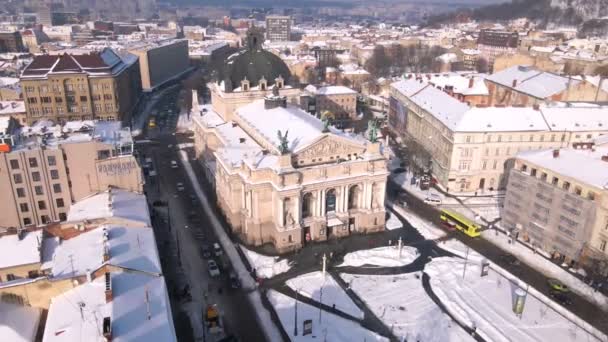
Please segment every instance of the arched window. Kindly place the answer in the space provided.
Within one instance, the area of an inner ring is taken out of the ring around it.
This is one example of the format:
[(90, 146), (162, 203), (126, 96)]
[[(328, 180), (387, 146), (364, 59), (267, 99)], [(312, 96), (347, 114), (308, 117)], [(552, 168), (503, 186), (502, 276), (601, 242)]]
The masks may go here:
[(348, 209), (357, 209), (359, 204), (360, 191), (360, 187), (357, 185), (355, 185), (350, 187), (348, 197)]
[(311, 217), (313, 214), (313, 208), (314, 206), (313, 197), (312, 193), (305, 193), (302, 199), (302, 217), (304, 218)]
[(331, 189), (326, 192), (326, 202), (325, 209), (326, 214), (328, 213), (335, 212), (336, 210), (336, 193), (335, 189)]

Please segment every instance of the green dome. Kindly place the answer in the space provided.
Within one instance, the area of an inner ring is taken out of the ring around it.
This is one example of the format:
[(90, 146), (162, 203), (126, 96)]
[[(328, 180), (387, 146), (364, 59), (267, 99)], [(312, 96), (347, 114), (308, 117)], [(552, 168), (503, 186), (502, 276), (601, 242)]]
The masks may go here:
[(247, 47), (229, 57), (226, 62), (223, 73), (222, 79), (225, 83), (226, 91), (230, 91), (233, 89), (241, 86), (241, 81), (245, 79), (249, 81), (251, 87), (256, 87), (261, 79), (265, 79), (268, 87), (274, 86), (275, 81), (279, 76), (283, 78), (284, 84), (289, 84), (291, 79), (291, 74), (287, 65), (283, 62), (281, 58), (267, 51), (262, 48), (263, 34), (254, 27), (247, 32)]

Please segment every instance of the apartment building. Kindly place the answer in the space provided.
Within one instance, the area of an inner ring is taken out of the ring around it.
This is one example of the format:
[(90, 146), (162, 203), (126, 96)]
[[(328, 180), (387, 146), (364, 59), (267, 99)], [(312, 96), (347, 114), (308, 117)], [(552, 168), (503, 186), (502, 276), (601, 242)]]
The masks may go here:
[(574, 102), (587, 101), (591, 102), (608, 101), (608, 92), (583, 78), (567, 77), (544, 71), (526, 65), (517, 65), (493, 74), (487, 77), (486, 81), (490, 95), (490, 104), (508, 106), (530, 106), (547, 102), (562, 101)]
[(11, 52), (22, 52), (26, 51), (24, 46), (20, 32), (16, 31), (0, 31), (0, 53)]
[(577, 148), (565, 148), (523, 152), (516, 155), (514, 167), (510, 171), (501, 224), (506, 228), (518, 233), (522, 239), (558, 258), (563, 262), (578, 262), (592, 267), (607, 257), (608, 230), (608, 144), (603, 146), (589, 145), (585, 149)]
[(72, 203), (85, 197), (113, 186), (133, 191), (142, 191), (143, 181), (141, 170), (136, 159), (133, 155), (133, 143), (129, 128), (121, 128), (120, 122), (100, 122), (69, 122), (62, 126), (56, 125), (49, 122), (40, 122), (33, 126), (20, 129), (11, 134), (5, 134), (2, 140), (0, 158), (0, 197), (4, 210), (0, 220), (0, 227), (22, 227), (66, 220), (68, 211)]
[(136, 56), (129, 54), (122, 57), (111, 49), (107, 48), (99, 52), (92, 52), (88, 54), (74, 55), (66, 53), (59, 55), (44, 55), (36, 56), (32, 62), (25, 68), (21, 75), (21, 84), (27, 112), (27, 123), (31, 124), (40, 120), (51, 120), (55, 122), (64, 122), (78, 120), (122, 120), (127, 122), (141, 94), (141, 83), (138, 62)]
[(506, 172), (513, 166), (513, 159), (517, 153), (530, 150), (561, 148), (581, 144), (591, 144), (596, 137), (608, 133), (608, 107), (592, 106), (572, 106), (560, 105), (540, 107), (471, 107), (429, 84), (411, 79), (394, 83), (390, 89), (389, 126), (393, 132), (408, 140), (413, 162), (424, 168), (429, 168), (438, 183), (449, 190), (459, 192), (475, 192), (487, 190), (505, 189), (508, 179)]
[(316, 105), (317, 114), (320, 116), (327, 111), (333, 114), (334, 119), (337, 124), (348, 122), (357, 118), (356, 106), (357, 102), (357, 92), (345, 86), (325, 86), (317, 89), (315, 93)]
[(481, 51), (480, 56), (488, 61), (488, 67), (492, 70), (495, 58), (501, 55), (508, 54), (513, 54), (517, 52), (519, 43), (519, 35), (517, 32), (501, 31), (498, 30), (482, 29), (479, 34), (477, 44), (477, 50)]
[(188, 40), (174, 39), (169, 39), (156, 42), (147, 41), (140, 44), (131, 45), (126, 49), (132, 54), (138, 56), (141, 80), (141, 84), (144, 91), (149, 91), (182, 74), (189, 69), (189, 55)]
[(292, 20), (290, 16), (284, 16), (272, 15), (266, 17), (266, 39), (270, 41), (289, 41), (291, 36), (291, 22)]

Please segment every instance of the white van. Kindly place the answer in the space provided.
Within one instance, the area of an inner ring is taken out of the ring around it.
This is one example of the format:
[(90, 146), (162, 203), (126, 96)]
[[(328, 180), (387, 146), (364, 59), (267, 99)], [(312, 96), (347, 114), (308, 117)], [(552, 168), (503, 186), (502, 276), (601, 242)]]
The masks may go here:
[(435, 206), (438, 206), (442, 204), (442, 200), (440, 196), (436, 194), (430, 194), (424, 199), (424, 203)]
[(218, 243), (214, 243), (213, 246), (213, 250), (216, 257), (222, 256), (223, 252), (219, 244)]

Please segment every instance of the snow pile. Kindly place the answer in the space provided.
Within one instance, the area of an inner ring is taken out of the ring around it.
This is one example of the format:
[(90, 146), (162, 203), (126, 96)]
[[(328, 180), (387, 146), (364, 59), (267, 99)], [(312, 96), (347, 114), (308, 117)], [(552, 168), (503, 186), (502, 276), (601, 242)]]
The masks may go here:
[[(464, 260), (455, 258), (438, 258), (433, 260), (425, 267), (425, 272), (430, 276), (431, 286), (434, 292), (449, 312), (461, 322), (471, 328), (475, 328), (477, 333), (487, 341), (516, 341), (520, 342), (531, 341), (601, 341), (595, 336), (599, 333), (593, 330), (593, 335), (587, 332), (590, 327), (562, 308), (563, 312), (556, 311), (556, 306), (545, 297), (532, 292), (527, 296), (522, 317), (517, 316), (512, 310), (516, 292), (524, 284), (513, 278), (509, 279), (492, 269), (487, 277), (480, 277), (481, 268), (478, 262), (468, 262), (466, 272), (463, 280)], [(601, 340), (605, 340), (606, 336), (602, 334)], [(572, 320), (578, 321), (576, 325)]]
[(180, 132), (184, 132), (191, 131), (192, 129), (192, 119), (188, 112), (186, 111), (181, 111), (178, 118), (177, 125), (177, 131)]
[(365, 265), (384, 267), (399, 267), (407, 265), (414, 261), (418, 256), (418, 251), (415, 247), (402, 246), (401, 257), (399, 257), (398, 247), (395, 245), (391, 246), (386, 246), (365, 250), (361, 250), (349, 253), (344, 256), (344, 260), (340, 267), (350, 266), (357, 267)]
[(595, 292), (593, 288), (565, 270), (544, 257), (537, 254), (542, 251), (535, 252), (518, 242), (509, 244), (509, 237), (502, 233), (496, 234), (496, 230), (488, 230), (481, 233), (483, 238), (491, 242), (500, 248), (514, 255), (523, 262), (542, 273), (547, 277), (559, 279), (573, 291), (599, 306), (604, 310), (608, 310), (608, 298), (600, 292)]
[(398, 219), (394, 213), (387, 210), (389, 213), (389, 218), (386, 222), (386, 229), (388, 230), (392, 230), (399, 229), (403, 227), (403, 223)]
[(317, 271), (311, 273), (305, 274), (289, 280), (286, 283), (290, 288), (302, 295), (328, 306), (335, 306), (336, 309), (341, 311), (356, 318), (363, 319), (364, 314), (351, 299), (330, 274), (328, 272), (324, 277), (321, 271)]
[(247, 249), (241, 245), (240, 247), (243, 252), (252, 268), (256, 270), (256, 275), (261, 278), (271, 278), (281, 273), (288, 271), (291, 267), (287, 259), (279, 260), (279, 257), (275, 257), (262, 255)]
[[(268, 290), (267, 295), (269, 300), (273, 306), (280, 320), (285, 332), (289, 335), (289, 339), (293, 342), (306, 341), (325, 341), (340, 342), (363, 341), (373, 342), (374, 341), (388, 341), (388, 339), (364, 328), (355, 322), (348, 320), (327, 312), (323, 312), (321, 316), (321, 321), (319, 324), (319, 309), (310, 305), (300, 302), (297, 305), (297, 324), (298, 334), (294, 337), (295, 307), (295, 300), (290, 297), (273, 290)], [(303, 322), (309, 319), (312, 323), (312, 334), (303, 336)]]
[(446, 232), (439, 228), (435, 226), (431, 223), (426, 221), (412, 213), (396, 205), (392, 205), (392, 209), (406, 219), (410, 225), (416, 229), (422, 235), (427, 239), (434, 240), (442, 237), (446, 235)]
[[(421, 280), (411, 273), (410, 274), (394, 275), (389, 276), (340, 274), (341, 278), (346, 282), (350, 284), (350, 288), (364, 301), (367, 306), (385, 325), (391, 329), (398, 340), (434, 342), (445, 342), (449, 341), (460, 342), (475, 341), (464, 330), (449, 318), (428, 296), (422, 287)], [(406, 288), (408, 295), (403, 295)]]

